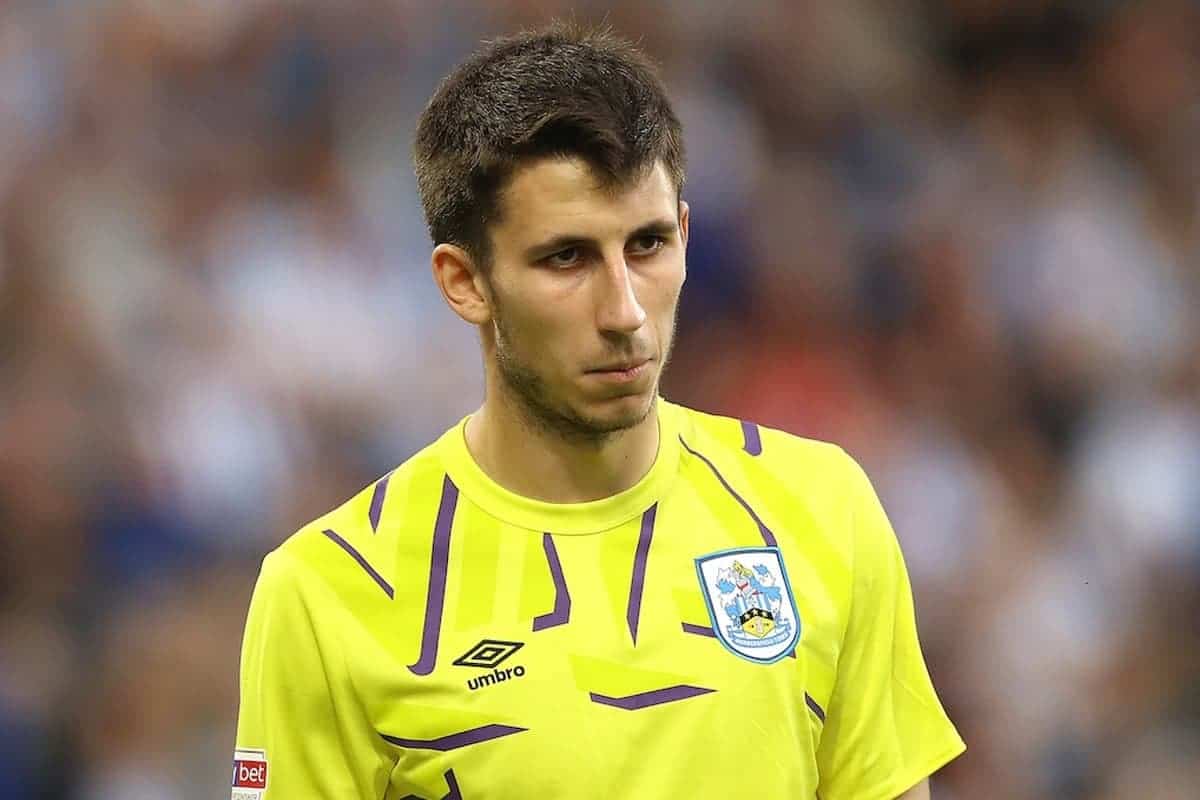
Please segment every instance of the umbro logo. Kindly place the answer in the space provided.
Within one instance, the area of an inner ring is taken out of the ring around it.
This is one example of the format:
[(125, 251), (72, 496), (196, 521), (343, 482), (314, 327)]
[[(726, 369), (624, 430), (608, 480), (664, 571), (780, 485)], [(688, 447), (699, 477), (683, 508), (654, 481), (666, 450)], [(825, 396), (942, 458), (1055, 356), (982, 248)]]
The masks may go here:
[(456, 666), (479, 667), (492, 670), (523, 647), (525, 643), (497, 640), (483, 639), (452, 663)]
[(452, 663), (458, 666), (488, 669), (493, 671), (467, 680), (468, 689), (474, 690), (497, 683), (524, 676), (526, 672), (524, 666), (509, 667), (502, 670), (497, 667), (509, 658), (525, 645), (521, 642), (485, 639), (478, 643)]

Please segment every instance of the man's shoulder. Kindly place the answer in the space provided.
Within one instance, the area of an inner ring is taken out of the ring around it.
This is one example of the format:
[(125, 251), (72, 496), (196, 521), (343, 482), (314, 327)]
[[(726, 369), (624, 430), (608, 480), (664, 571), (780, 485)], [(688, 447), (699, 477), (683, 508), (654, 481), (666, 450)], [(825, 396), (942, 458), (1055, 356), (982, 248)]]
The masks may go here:
[(685, 455), (695, 471), (692, 486), (719, 496), (730, 492), (754, 510), (770, 529), (795, 530), (802, 519), (805, 536), (819, 536), (827, 539), (838, 552), (844, 552), (851, 542), (847, 534), (856, 505), (860, 504), (861, 486), (865, 476), (857, 461), (839, 445), (794, 434), (734, 417), (683, 409), (680, 430)]
[(395, 468), (376, 478), (339, 505), (305, 524), (285, 539), (267, 558), (279, 562), (278, 568), (303, 574), (339, 588), (346, 584), (390, 597), (393, 593), (397, 539), (407, 530), (434, 513), (445, 474), (435, 441)]
[(844, 476), (854, 462), (848, 454), (837, 444), (794, 434), (747, 419), (701, 411), (677, 404), (669, 404), (679, 416), (681, 437), (687, 450), (710, 458), (724, 460), (732, 458), (746, 460), (772, 471), (785, 470), (791, 475), (811, 475), (829, 477), (835, 474)]

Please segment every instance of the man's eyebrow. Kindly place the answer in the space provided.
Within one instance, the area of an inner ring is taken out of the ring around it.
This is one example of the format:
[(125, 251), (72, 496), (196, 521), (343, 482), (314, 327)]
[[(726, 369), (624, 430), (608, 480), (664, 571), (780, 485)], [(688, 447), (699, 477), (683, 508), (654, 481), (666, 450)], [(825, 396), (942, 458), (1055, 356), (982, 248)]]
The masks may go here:
[(650, 222), (638, 228), (631, 234), (630, 238), (637, 238), (645, 236), (655, 235), (667, 237), (676, 233), (678, 228), (678, 220), (671, 218), (664, 218)]
[[(597, 247), (597, 241), (590, 237), (572, 234), (562, 234), (526, 248), (525, 255), (528, 260), (536, 260), (544, 256), (552, 254), (560, 250), (576, 247)], [(629, 234), (628, 239), (635, 239), (646, 236), (660, 236), (667, 237), (676, 233), (678, 228), (678, 222), (671, 218), (662, 218), (642, 225)]]

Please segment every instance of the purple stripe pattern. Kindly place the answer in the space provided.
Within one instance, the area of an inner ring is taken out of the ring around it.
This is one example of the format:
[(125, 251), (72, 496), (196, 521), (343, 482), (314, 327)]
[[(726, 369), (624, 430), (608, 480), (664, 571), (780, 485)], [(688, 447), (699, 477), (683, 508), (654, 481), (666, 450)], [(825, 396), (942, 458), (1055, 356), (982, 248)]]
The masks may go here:
[(762, 446), (760, 434), (758, 426), (754, 423), (746, 421), (741, 421), (741, 425), (744, 441), (744, 451), (753, 456), (759, 456), (762, 452)]
[(653, 534), (657, 507), (657, 503), (649, 508), (642, 516), (641, 527), (634, 562), (627, 611), (627, 620), (633, 643), (636, 647), (641, 605), (648, 555)]
[(444, 752), (495, 739), (526, 731), (526, 728), (497, 724), (491, 724), (434, 739), (413, 739), (380, 734), (382, 738), (390, 743), (400, 747)]
[(681, 436), (680, 441), (684, 448), (692, 455), (698, 458), (706, 464), (720, 483), (724, 487), (752, 518), (757, 525), (766, 545), (772, 547), (778, 546), (777, 541), (773, 533), (744, 499), (730, 485), (711, 461), (703, 455), (689, 447)]
[(442, 800), (462, 800), (462, 796), (455, 776), (452, 770), (449, 770), (445, 773), (444, 778), (448, 785), (449, 790), (448, 794), (443, 797)]
[[(448, 770), (444, 775), (444, 779), (449, 787), (449, 792), (440, 799), (442, 800), (463, 800), (456, 778), (452, 770)], [(409, 794), (399, 800), (426, 800), (420, 796)], [(385, 796), (384, 800), (386, 800), (386, 791)]]
[(381, 516), (383, 505), (386, 495), (391, 473), (389, 473), (375, 483), (369, 510), (369, 519), (372, 531), (377, 532)]
[(631, 695), (623, 697), (614, 697), (592, 692), (588, 694), (593, 702), (626, 710), (638, 710), (657, 705), (684, 700), (701, 695), (715, 692), (717, 690), (688, 685), (679, 685)]
[(714, 638), (718, 638), (716, 632), (709, 626), (696, 625), (684, 622), (681, 629), (686, 633)]
[(825, 712), (817, 702), (806, 691), (805, 696), (805, 701), (807, 706), (808, 706), (823, 724), (826, 720), (826, 716)]
[(534, 619), (532, 628), (534, 632), (565, 624), (569, 621), (571, 606), (571, 599), (553, 539), (551, 533), (543, 533), (543, 547), (556, 591), (554, 608), (551, 612), (539, 616)]
[(394, 592), (393, 588), (366, 560), (352, 545), (331, 529), (326, 529), (322, 533), (337, 544), (357, 562), (383, 590), (390, 599), (394, 597)]
[(433, 539), (429, 580), (420, 656), (417, 663), (407, 667), (412, 673), (422, 676), (431, 674), (436, 664), (441, 624), (444, 606), (451, 533), (458, 497), (458, 489), (447, 474), (444, 478), (442, 495), (436, 519)]

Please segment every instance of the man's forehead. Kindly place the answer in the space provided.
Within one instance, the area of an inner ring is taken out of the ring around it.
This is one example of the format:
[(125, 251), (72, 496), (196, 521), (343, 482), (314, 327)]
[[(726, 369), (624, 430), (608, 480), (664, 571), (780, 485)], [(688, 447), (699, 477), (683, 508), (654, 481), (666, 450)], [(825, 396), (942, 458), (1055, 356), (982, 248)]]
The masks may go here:
[(502, 227), (514, 226), (526, 231), (532, 226), (541, 230), (599, 214), (636, 217), (674, 215), (676, 203), (675, 189), (664, 165), (660, 162), (623, 182), (608, 181), (583, 159), (575, 157), (549, 157), (518, 167), (501, 196)]

